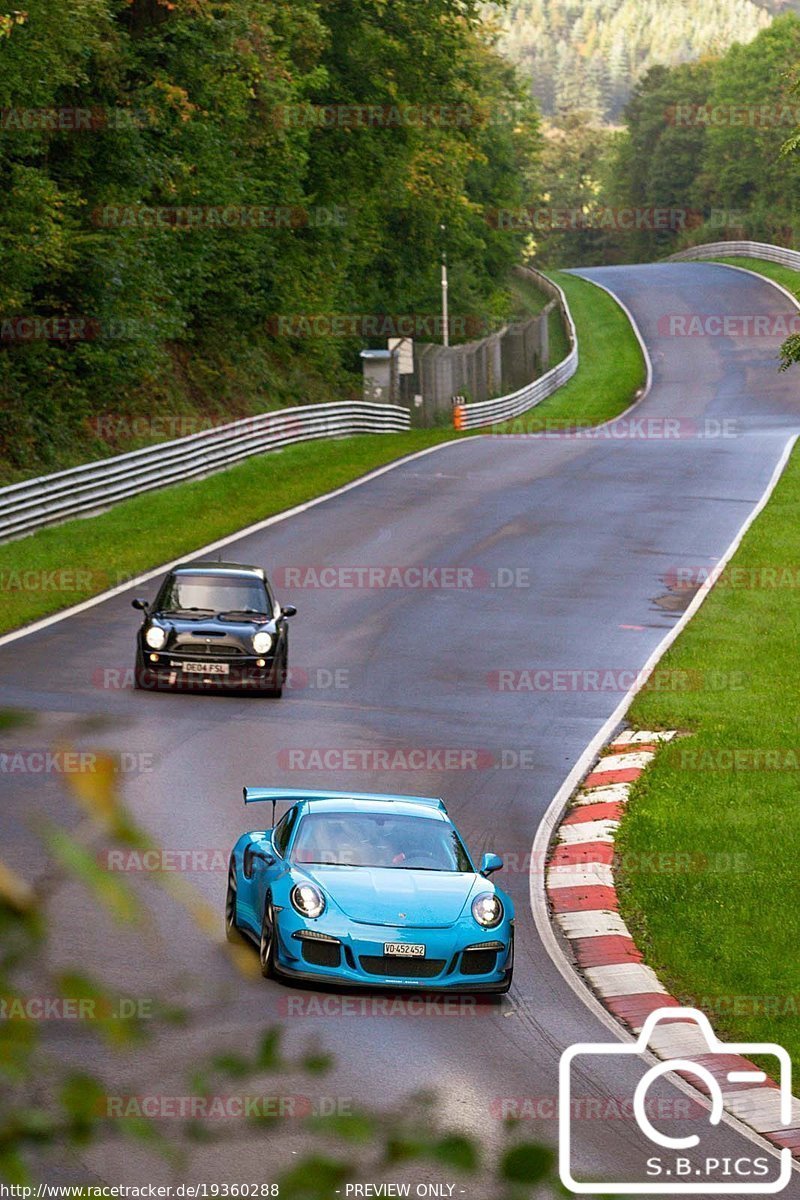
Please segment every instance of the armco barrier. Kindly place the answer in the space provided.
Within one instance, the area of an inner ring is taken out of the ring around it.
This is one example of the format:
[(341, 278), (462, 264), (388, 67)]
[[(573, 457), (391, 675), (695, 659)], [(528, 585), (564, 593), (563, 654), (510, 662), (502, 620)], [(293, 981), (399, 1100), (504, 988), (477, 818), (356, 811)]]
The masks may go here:
[(257, 454), (308, 440), (367, 433), (400, 432), (410, 428), (410, 411), (397, 406), (357, 402), (304, 406), (262, 414), (193, 435), (2, 488), (0, 492), (0, 543), (69, 518), (94, 513), (126, 498), (216, 471)]
[(458, 429), (472, 429), (499, 423), (524, 413), (549, 396), (574, 375), (578, 366), (578, 342), (574, 323), (563, 291), (543, 274), (530, 268), (519, 268), (520, 273), (528, 277), (542, 290), (556, 300), (567, 328), (570, 350), (567, 356), (557, 365), (532, 383), (509, 395), (492, 400), (457, 406), (454, 411), (454, 426)]
[(695, 261), (717, 257), (749, 257), (774, 262), (800, 271), (800, 252), (765, 243), (746, 241), (724, 241), (691, 247), (669, 256), (667, 261)]

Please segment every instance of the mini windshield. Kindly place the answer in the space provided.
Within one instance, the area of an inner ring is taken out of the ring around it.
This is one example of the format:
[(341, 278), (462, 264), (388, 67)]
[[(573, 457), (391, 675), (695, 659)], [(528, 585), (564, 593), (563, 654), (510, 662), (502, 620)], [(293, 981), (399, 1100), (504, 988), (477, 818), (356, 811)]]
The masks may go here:
[(178, 574), (170, 577), (165, 583), (158, 601), (159, 611), (188, 612), (231, 612), (246, 614), (269, 614), (269, 602), (264, 584), (257, 578), (233, 577), (226, 578), (201, 575)]
[(381, 813), (312, 813), (304, 817), (298, 829), (291, 855), (292, 861), (298, 864), (321, 864), (360, 867), (375, 867), (452, 872), (470, 872), (474, 870), (467, 853), (455, 829), (447, 822), (407, 814)]

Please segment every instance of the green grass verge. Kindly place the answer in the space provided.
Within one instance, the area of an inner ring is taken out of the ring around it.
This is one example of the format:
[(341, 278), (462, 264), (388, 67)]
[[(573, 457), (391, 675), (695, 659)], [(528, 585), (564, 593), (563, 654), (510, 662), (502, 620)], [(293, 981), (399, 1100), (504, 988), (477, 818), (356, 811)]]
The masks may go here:
[(86, 599), (166, 561), (180, 557), (251, 524), (323, 494), (402, 456), (453, 438), (453, 430), (445, 429), (308, 442), (253, 458), (217, 474), (134, 497), (93, 518), (73, 520), (0, 547), (0, 579), (3, 583), (4, 604), (0, 616), (0, 631), (8, 631)]
[(26, 726), (33, 722), (33, 718), (31, 714), (26, 711), (17, 709), (0, 709), (0, 732), (3, 732)]
[(552, 368), (563, 360), (569, 352), (569, 340), (560, 310), (557, 306), (549, 313), (548, 320), (549, 363)]
[(547, 305), (550, 301), (550, 297), (535, 284), (532, 278), (520, 275), (513, 275), (510, 286), (510, 292), (516, 319), (523, 318), (539, 314)]
[(708, 260), (726, 265), (742, 267), (756, 272), (784, 286), (791, 293), (800, 300), (800, 273), (792, 269), (771, 262), (743, 257), (720, 257), (712, 260)]
[[(540, 290), (531, 280), (521, 276), (515, 276), (512, 281), (512, 292), (521, 316), (535, 315), (541, 312), (550, 301), (550, 297)], [(565, 325), (560, 309), (556, 305), (548, 315), (549, 366), (555, 366), (566, 357), (569, 351), (569, 342)]]
[(631, 724), (641, 728), (677, 728), (691, 733), (667, 746), (635, 786), (618, 841), (622, 912), (650, 964), (674, 994), (706, 1010), (727, 1039), (779, 1042), (800, 1069), (800, 981), (797, 968), (800, 939), (800, 810), (797, 799), (800, 762), (800, 723), (795, 660), (800, 631), (797, 512), (800, 505), (800, 454), (795, 453), (767, 508), (757, 520), (717, 586), (657, 669), (662, 680), (687, 680), (687, 690), (646, 690), (631, 708)]
[[(221, 473), (128, 500), (95, 517), (69, 522), (0, 547), (0, 583), (4, 600), (0, 615), (0, 634), (80, 602), (164, 562), (192, 553), (199, 547), (322, 494), (405, 455), (462, 436), (447, 428), (306, 443), (249, 460)], [(541, 423), (586, 424), (606, 420), (626, 408), (645, 375), (640, 350), (626, 317), (610, 297), (592, 285), (568, 276), (558, 276), (573, 309), (581, 346), (581, 365), (574, 379), (535, 410)], [(508, 426), (518, 432), (517, 421)]]
[[(578, 332), (580, 363), (577, 374), (546, 401), (522, 416), (497, 427), (498, 432), (533, 433), (578, 425), (595, 425), (615, 417), (628, 406), (644, 383), (646, 372), (641, 349), (625, 313), (607, 293), (590, 282), (562, 272), (547, 273), (564, 291)], [(569, 348), (563, 331), (551, 344), (551, 362), (553, 366), (564, 357)]]

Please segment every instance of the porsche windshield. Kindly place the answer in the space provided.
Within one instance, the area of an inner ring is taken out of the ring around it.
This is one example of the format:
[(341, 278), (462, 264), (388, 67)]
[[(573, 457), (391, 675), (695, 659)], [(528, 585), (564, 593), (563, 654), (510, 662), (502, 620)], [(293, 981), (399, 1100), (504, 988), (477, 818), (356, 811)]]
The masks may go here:
[(178, 574), (170, 577), (166, 582), (158, 603), (159, 610), (163, 612), (191, 612), (218, 613), (225, 612), (267, 614), (269, 608), (267, 594), (263, 583), (257, 578)]
[(306, 815), (300, 824), (291, 855), (292, 861), (299, 865), (308, 864), (424, 870), (450, 872), (472, 872), (474, 868), (456, 830), (444, 821), (404, 814), (382, 813), (312, 813)]

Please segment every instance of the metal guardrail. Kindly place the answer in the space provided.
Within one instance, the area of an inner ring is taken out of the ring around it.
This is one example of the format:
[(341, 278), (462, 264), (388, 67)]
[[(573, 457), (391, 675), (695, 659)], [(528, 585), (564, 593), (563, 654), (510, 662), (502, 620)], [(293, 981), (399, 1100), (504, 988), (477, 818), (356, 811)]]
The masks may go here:
[(531, 268), (519, 268), (520, 272), (535, 282), (537, 287), (555, 300), (558, 305), (565, 323), (571, 348), (567, 356), (558, 364), (538, 379), (512, 394), (492, 400), (457, 406), (454, 411), (454, 425), (456, 429), (470, 429), (496, 424), (516, 417), (534, 407), (554, 392), (575, 374), (579, 360), (577, 335), (571, 313), (563, 290), (539, 272)]
[(691, 247), (669, 256), (666, 261), (695, 261), (717, 257), (742, 257), (759, 258), (795, 269), (800, 270), (800, 252), (766, 243), (747, 241), (723, 241)]
[[(0, 543), (75, 517), (94, 514), (125, 499), (182, 481), (207, 475), (252, 456), (309, 440), (366, 433), (400, 432), (410, 428), (411, 416), (407, 407), (362, 402), (352, 402), (297, 407), (247, 418), (213, 429), (60, 472), (0, 488)], [(558, 304), (568, 332), (570, 352), (560, 363), (538, 379), (508, 396), (456, 408), (456, 428), (471, 429), (502, 422), (528, 411), (573, 376), (578, 367), (578, 344), (574, 323), (563, 291), (545, 276), (532, 268), (517, 268)]]
[(410, 411), (398, 406), (359, 402), (303, 406), (258, 415), (182, 438), (2, 488), (0, 492), (0, 543), (76, 516), (90, 515), (134, 495), (214, 472), (252, 456), (308, 440), (366, 433), (400, 432), (410, 428)]

